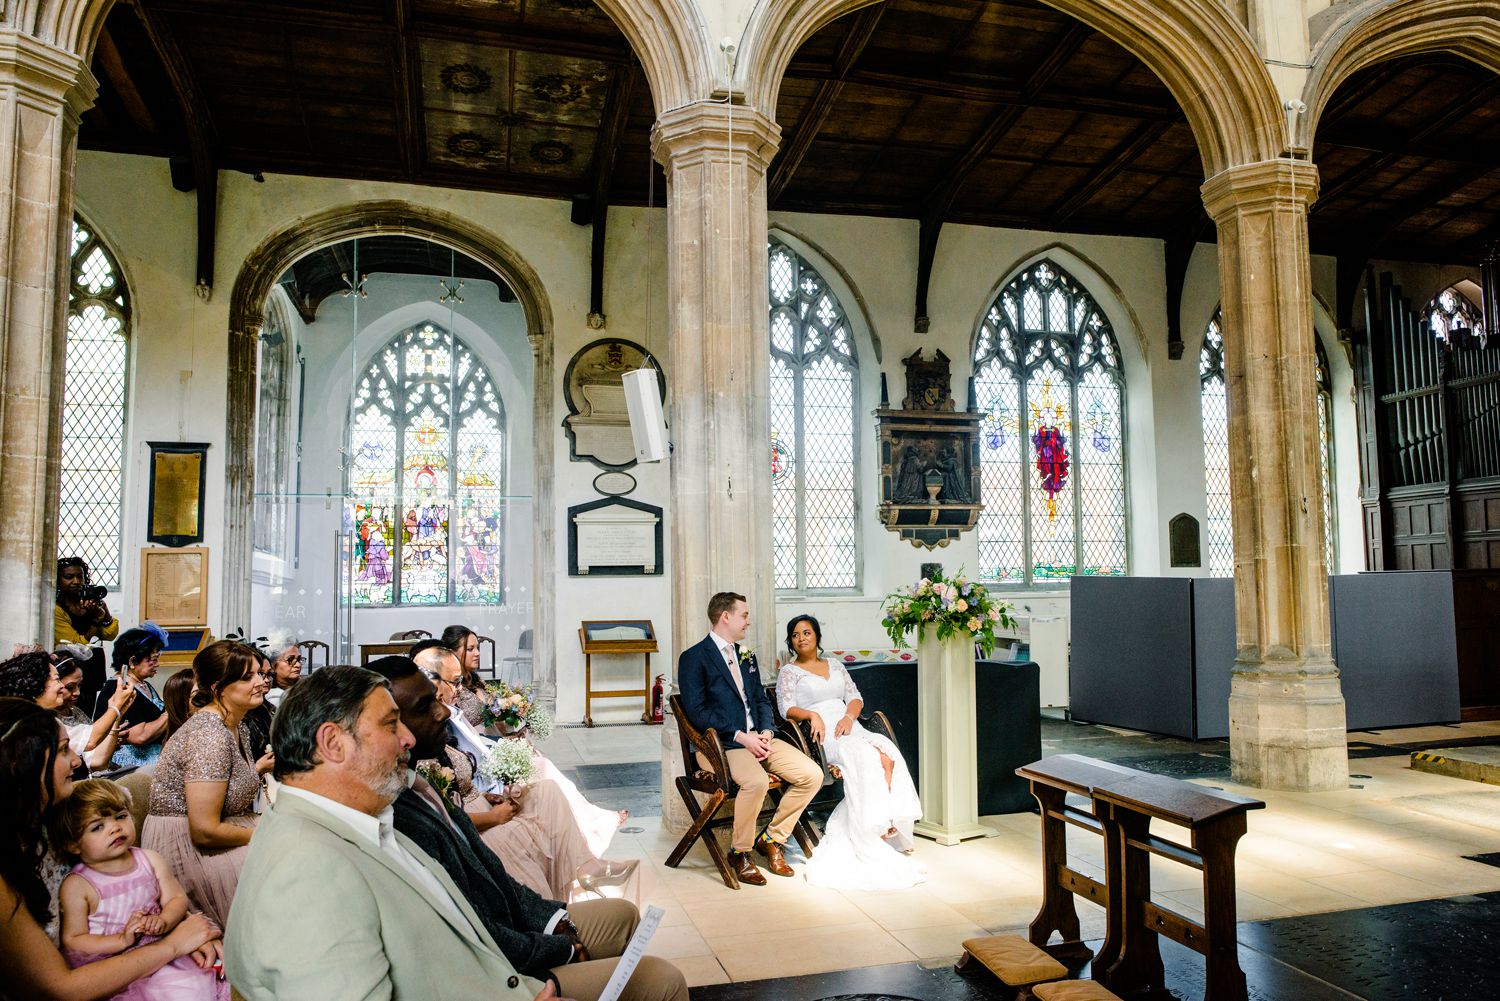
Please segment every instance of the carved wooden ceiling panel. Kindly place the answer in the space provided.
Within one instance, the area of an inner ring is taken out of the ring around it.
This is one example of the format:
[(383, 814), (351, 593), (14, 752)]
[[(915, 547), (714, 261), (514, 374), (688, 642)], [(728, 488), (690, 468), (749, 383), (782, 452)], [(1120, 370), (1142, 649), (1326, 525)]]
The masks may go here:
[[(602, 187), (614, 204), (664, 203), (660, 171), (650, 180), (651, 96), (622, 34), (592, 0), (124, 0), (112, 10), (93, 65), (101, 93), (82, 128), (83, 147), (178, 157), (209, 157), (217, 169), (397, 180), (564, 198), (593, 194), (611, 162)], [(768, 183), (773, 209), (918, 217), (936, 212), (949, 221), (1052, 230), (1171, 237), (1201, 226), (1201, 160), (1182, 112), (1163, 84), (1121, 46), (1036, 0), (888, 0), (830, 23), (808, 40), (790, 64), (776, 113), (784, 138)], [(1358, 248), (1414, 259), (1470, 261), (1500, 220), (1500, 78), (1456, 60), (1427, 59), (1375, 67), (1346, 84), (1326, 115), (1315, 152), (1324, 186), (1311, 223), (1315, 250)], [(598, 149), (601, 133), (614, 137), (613, 151)]]

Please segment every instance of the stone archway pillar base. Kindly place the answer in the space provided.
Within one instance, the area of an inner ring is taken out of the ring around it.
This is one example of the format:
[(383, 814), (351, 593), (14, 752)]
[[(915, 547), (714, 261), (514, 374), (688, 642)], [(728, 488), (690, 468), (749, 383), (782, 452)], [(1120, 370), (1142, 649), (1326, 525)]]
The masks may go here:
[(14, 31), (0, 31), (0, 246), (0, 456), (0, 605), (6, 613), (0, 621), (0, 658), (8, 657), (17, 644), (47, 643), (51, 635), (61, 447), (61, 414), (70, 277), (69, 238), (72, 217), (74, 164), (80, 115), (93, 101), (97, 87), (84, 62), (75, 55)]
[(1303, 161), (1278, 159), (1236, 166), (1211, 178), (1203, 187), (1205, 207), (1218, 226), (1229, 426), (1238, 651), (1230, 696), (1230, 741), (1234, 780), (1262, 787), (1303, 790), (1344, 789), (1348, 780), (1344, 703), (1331, 649), (1321, 502), (1315, 390), (1315, 351), (1306, 213), (1318, 190), (1317, 168)]

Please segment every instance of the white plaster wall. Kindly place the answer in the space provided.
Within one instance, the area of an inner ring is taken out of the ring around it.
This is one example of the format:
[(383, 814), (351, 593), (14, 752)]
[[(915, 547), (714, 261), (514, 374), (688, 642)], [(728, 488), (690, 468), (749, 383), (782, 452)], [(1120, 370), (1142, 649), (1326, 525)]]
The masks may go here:
[[(79, 205), (120, 257), (136, 304), (126, 553), (143, 544), (145, 439), (211, 441), (206, 542), (216, 554), (210, 596), (211, 625), (221, 628), (218, 600), (218, 558), (222, 545), (228, 290), (250, 250), (303, 215), (366, 199), (399, 198), (465, 217), (513, 247), (534, 268), (545, 288), (555, 320), (552, 451), (529, 460), (555, 464), (555, 546), (556, 586), (556, 672), (561, 720), (582, 718), (584, 664), (575, 633), (581, 619), (647, 617), (656, 623), (662, 646), (650, 673), (672, 673), (670, 578), (568, 577), (566, 507), (596, 499), (594, 464), (569, 460), (561, 377), (574, 351), (603, 335), (634, 339), (658, 357), (665, 353), (665, 222), (662, 210), (613, 209), (606, 253), (608, 327), (602, 334), (587, 327), (589, 230), (571, 225), (565, 202), (409, 186), (268, 175), (263, 185), (231, 172), (221, 176), (217, 293), (206, 305), (192, 295), (194, 197), (172, 191), (163, 160), (84, 152), (78, 168)], [(915, 350), (940, 348), (952, 359), (955, 394), (964, 394), (975, 327), (1003, 283), (1045, 252), (1087, 286), (1109, 318), (1121, 346), (1126, 379), (1131, 571), (1138, 575), (1194, 572), (1168, 568), (1166, 524), (1180, 510), (1204, 518), (1197, 360), (1202, 331), (1219, 297), (1214, 246), (1200, 245), (1191, 260), (1183, 301), (1184, 358), (1167, 359), (1163, 259), (1160, 241), (947, 225), (938, 248), (930, 292), (931, 333), (912, 332), (917, 225), (907, 220), (772, 213), (772, 228), (822, 269), (854, 323), (861, 362), (861, 412), (875, 409), (883, 371), (894, 402), (905, 393), (901, 359)], [(860, 594), (812, 599), (789, 596), (767, 611), (780, 622), (803, 610), (820, 616), (828, 647), (886, 645), (879, 624), (882, 595), (915, 579), (922, 561), (938, 560), (951, 570), (978, 565), (973, 534), (932, 555), (900, 541), (876, 522), (878, 498), (873, 418), (865, 417), (861, 442), (863, 572)], [(342, 380), (308, 393), (308, 430), (320, 430), (322, 455), (341, 437), (353, 364), (413, 316), (408, 305), (379, 299), (372, 281), (370, 298), (359, 303), (361, 343), (351, 346), (348, 334), (328, 338), (329, 360)], [(1344, 569), (1358, 569), (1357, 456), (1348, 367), (1327, 328), (1321, 331), (1334, 371), (1341, 544)], [(492, 345), (494, 374), (503, 366), (516, 375), (504, 391), (512, 428), (529, 419), (530, 363), (520, 351), (518, 321), (460, 313), (477, 329), (505, 329)], [(465, 618), (484, 629), (483, 617), (446, 610), (359, 615), (355, 641), (383, 639), (398, 627), (437, 628)], [(595, 688), (638, 686), (643, 671), (639, 656), (595, 659)], [(668, 509), (667, 467), (660, 463), (630, 469), (639, 484), (631, 498)], [(1067, 614), (1066, 589), (1014, 593), (1021, 612)], [(310, 344), (322, 325), (353, 332), (352, 300), (330, 300), (305, 340)], [(279, 598), (308, 617), (312, 629), (333, 629), (331, 604)], [(519, 602), (489, 629), (506, 648), (529, 614)], [(622, 700), (595, 705), (599, 721), (634, 719), (640, 704)], [(304, 466), (303, 492), (335, 487), (328, 468)], [(1315, 291), (1332, 302), (1331, 269), (1315, 261)], [(127, 558), (126, 608), (134, 604), (137, 559)], [(304, 525), (303, 549), (325, 545)], [(513, 452), (512, 474), (520, 477), (525, 453)], [(476, 309), (482, 294), (471, 284), (465, 295)], [(514, 449), (530, 443), (513, 433)]]

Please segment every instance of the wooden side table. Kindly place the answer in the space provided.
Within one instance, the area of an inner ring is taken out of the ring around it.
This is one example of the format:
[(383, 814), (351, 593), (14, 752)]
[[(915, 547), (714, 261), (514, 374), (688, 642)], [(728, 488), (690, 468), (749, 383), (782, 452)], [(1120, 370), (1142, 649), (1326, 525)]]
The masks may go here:
[[(649, 620), (587, 620), (582, 622), (578, 632), (581, 648), (586, 660), (586, 701), (584, 723), (587, 727), (594, 727), (591, 712), (593, 699), (642, 697), (643, 701), (642, 723), (650, 720), (651, 676), (650, 657), (658, 648), (653, 625)], [(595, 690), (592, 681), (592, 654), (629, 654), (644, 653), (645, 663), (642, 689), (615, 689)]]

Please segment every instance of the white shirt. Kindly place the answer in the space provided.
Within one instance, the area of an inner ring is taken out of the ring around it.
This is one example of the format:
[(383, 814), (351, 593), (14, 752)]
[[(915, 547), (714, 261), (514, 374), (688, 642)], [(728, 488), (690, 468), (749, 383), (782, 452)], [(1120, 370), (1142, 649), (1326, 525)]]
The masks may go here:
[(282, 784), (280, 795), (299, 798), (328, 813), (349, 826), (365, 843), (379, 851), (431, 893), (441, 905), (450, 918), (456, 919), (457, 923), (474, 928), (447, 890), (432, 872), (397, 840), (392, 823), (393, 806), (388, 805), (377, 817), (366, 814), (329, 798), (289, 784)]
[(754, 724), (744, 687), (735, 644), (722, 638), (718, 634), (711, 631), (709, 635), (719, 649), (744, 705), (746, 724), (743, 732), (748, 733), (754, 732)]

